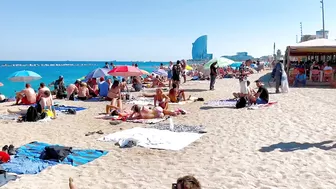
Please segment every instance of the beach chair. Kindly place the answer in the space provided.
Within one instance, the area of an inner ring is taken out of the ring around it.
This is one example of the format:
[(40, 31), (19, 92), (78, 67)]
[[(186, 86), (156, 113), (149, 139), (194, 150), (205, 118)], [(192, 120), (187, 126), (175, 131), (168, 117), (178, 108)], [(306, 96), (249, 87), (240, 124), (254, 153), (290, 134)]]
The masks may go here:
[(313, 81), (319, 81), (320, 75), (320, 70), (315, 69), (310, 72), (312, 72), (311, 79)]
[(324, 70), (323, 75), (323, 81), (327, 82), (331, 82), (333, 79), (333, 70)]

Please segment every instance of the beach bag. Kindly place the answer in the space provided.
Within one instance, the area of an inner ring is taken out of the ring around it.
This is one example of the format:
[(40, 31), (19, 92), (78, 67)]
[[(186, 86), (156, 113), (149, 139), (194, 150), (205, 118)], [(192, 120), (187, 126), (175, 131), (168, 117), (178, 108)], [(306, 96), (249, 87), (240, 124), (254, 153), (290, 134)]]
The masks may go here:
[(72, 147), (56, 146), (47, 146), (46, 148), (45, 146), (44, 153), (43, 151), (41, 159), (48, 160), (55, 160), (60, 162), (64, 160), (72, 151)]
[(35, 122), (37, 121), (39, 116), (38, 113), (37, 108), (33, 107), (35, 106), (30, 106), (28, 109), (26, 114), (25, 117), (24, 121), (31, 122)]
[(236, 104), (236, 108), (238, 109), (246, 107), (247, 101), (245, 97), (241, 97), (237, 102)]

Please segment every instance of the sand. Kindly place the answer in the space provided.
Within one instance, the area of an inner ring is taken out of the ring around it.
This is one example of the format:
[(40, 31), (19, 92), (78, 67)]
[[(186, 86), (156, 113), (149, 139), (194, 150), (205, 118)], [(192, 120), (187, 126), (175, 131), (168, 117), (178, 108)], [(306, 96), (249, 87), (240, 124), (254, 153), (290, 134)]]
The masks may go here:
[[(191, 174), (198, 178), (204, 188), (214, 189), (225, 188), (231, 189), (236, 188), (246, 189), (253, 188), (311, 188), (336, 189), (336, 126), (336, 97), (334, 89), (299, 88), (292, 88), (289, 94), (271, 94), (270, 99), (279, 103), (271, 107), (254, 110), (221, 108), (201, 110), (202, 102), (192, 103), (173, 107), (182, 107), (189, 111), (188, 115), (175, 118), (175, 122), (191, 125), (205, 124), (208, 132), (200, 139), (181, 151), (175, 151), (153, 150), (137, 147), (121, 149), (111, 143), (100, 142), (96, 140), (100, 135), (84, 136), (88, 131), (102, 130), (107, 134), (124, 129), (142, 125), (131, 123), (125, 123), (115, 126), (110, 125), (109, 121), (93, 119), (93, 117), (104, 110), (104, 105), (108, 102), (78, 102), (62, 101), (63, 104), (87, 107), (88, 110), (80, 112), (76, 116), (66, 115), (61, 116), (56, 120), (46, 123), (16, 123), (12, 121), (0, 120), (1, 145), (12, 144), (19, 146), (33, 141), (37, 141), (76, 147), (77, 148), (90, 148), (108, 150), (109, 154), (87, 164), (77, 167), (60, 165), (49, 168), (36, 175), (22, 175), (19, 180), (7, 184), (2, 188), (19, 189), (48, 189), (68, 188), (68, 178), (72, 177), (79, 189), (102, 189), (106, 188), (123, 189), (127, 188), (136, 189), (171, 188), (171, 184), (180, 176)], [(209, 83), (200, 82), (184, 85), (189, 94), (209, 100), (230, 98), (233, 91), (239, 91), (238, 81), (234, 79), (225, 79), (216, 81), (216, 91), (207, 91)], [(9, 103), (0, 104), (0, 112), (5, 112), (8, 107)], [(255, 74), (249, 79), (252, 81), (259, 78), (262, 74)], [(316, 144), (329, 140), (333, 141), (323, 146)], [(269, 90), (274, 93), (274, 88)]]

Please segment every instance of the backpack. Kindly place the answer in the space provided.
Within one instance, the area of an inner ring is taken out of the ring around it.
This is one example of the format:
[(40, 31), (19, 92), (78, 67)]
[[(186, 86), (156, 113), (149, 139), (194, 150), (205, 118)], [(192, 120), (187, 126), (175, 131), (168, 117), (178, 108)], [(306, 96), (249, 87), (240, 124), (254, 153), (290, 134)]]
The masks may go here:
[(54, 146), (47, 146), (46, 148), (45, 146), (44, 152), (42, 154), (41, 159), (46, 160), (50, 160), (63, 161), (72, 151), (72, 147)]
[(35, 122), (37, 121), (39, 116), (38, 113), (37, 108), (33, 107), (35, 106), (30, 106), (28, 109), (26, 114), (25, 117), (24, 121), (31, 122)]
[(247, 101), (245, 97), (241, 97), (237, 102), (236, 104), (236, 108), (238, 109), (246, 107)]

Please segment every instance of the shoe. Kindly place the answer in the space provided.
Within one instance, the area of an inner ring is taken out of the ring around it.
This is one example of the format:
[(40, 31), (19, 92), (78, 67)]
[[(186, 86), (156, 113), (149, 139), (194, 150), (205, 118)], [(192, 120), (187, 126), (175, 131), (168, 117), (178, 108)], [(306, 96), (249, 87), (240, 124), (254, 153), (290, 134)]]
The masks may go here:
[(3, 146), (2, 151), (7, 153), (8, 151), (8, 145), (4, 145), (6, 146)]
[(16, 151), (13, 145), (10, 145), (8, 149), (8, 154), (11, 155), (15, 155), (16, 153)]

